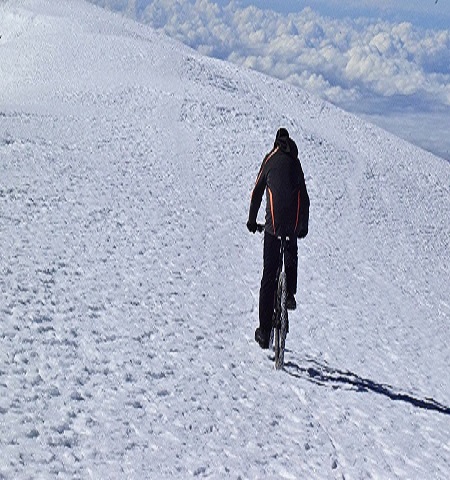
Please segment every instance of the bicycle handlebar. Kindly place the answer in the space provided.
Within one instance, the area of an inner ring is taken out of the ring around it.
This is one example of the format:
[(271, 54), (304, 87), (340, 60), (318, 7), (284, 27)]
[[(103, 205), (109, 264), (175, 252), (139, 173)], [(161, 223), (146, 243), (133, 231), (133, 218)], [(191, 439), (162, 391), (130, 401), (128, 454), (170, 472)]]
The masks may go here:
[[(260, 233), (264, 232), (265, 228), (265, 226), (266, 225), (257, 223), (256, 226), (256, 231), (260, 232)], [(281, 240), (283, 239), (288, 240), (290, 239), (290, 236), (278, 236), (277, 238)]]

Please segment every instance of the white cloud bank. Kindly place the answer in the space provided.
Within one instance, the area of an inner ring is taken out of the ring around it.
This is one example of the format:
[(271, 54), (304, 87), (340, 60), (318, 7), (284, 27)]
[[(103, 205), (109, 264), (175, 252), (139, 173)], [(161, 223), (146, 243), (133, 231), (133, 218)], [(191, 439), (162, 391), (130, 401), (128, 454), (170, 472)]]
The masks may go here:
[[(450, 114), (450, 30), (423, 30), (410, 24), (366, 19), (333, 19), (320, 15), (309, 8), (286, 15), (250, 6), (242, 9), (233, 0), (224, 8), (209, 0), (90, 0), (94, 3), (124, 12), (164, 32), (203, 53), (249, 67), (304, 88), (348, 110), (368, 115), (396, 115), (407, 110), (413, 110), (415, 114), (435, 112), (443, 118)], [(450, 145), (436, 152), (444, 156)]]

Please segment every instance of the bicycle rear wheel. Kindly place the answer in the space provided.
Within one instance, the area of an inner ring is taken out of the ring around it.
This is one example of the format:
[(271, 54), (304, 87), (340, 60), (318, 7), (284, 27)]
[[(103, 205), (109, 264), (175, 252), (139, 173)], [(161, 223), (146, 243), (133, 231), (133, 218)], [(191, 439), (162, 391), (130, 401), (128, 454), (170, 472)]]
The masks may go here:
[(287, 301), (287, 281), (285, 272), (281, 272), (279, 279), (277, 291), (277, 311), (278, 309), (277, 321), (274, 326), (275, 361), (275, 369), (281, 369), (284, 367), (284, 362), (285, 344), (288, 327), (288, 315), (286, 303)]
[(281, 317), (281, 307), (282, 287), (282, 283), (279, 275), (278, 281), (275, 300), (274, 311), (272, 321), (272, 328), (270, 338), (270, 347), (273, 348), (275, 355), (275, 366), (277, 365), (280, 352), (280, 339)]

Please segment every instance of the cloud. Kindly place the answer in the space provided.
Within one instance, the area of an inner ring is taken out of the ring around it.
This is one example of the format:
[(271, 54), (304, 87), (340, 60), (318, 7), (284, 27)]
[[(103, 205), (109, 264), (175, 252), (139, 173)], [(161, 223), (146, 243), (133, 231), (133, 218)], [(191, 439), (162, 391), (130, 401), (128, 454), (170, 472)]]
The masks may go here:
[(178, 0), (154, 0), (141, 7), (139, 19), (159, 29), (206, 54), (234, 62), (285, 80), (314, 92), (337, 104), (359, 103), (367, 97), (391, 97), (397, 95), (411, 96), (421, 94), (434, 103), (450, 106), (450, 33), (446, 31), (423, 30), (415, 28), (409, 23), (392, 23), (385, 21), (365, 20), (333, 19), (321, 16), (307, 7), (300, 13), (284, 15), (268, 10), (262, 10), (252, 6), (241, 8), (232, 1), (228, 7), (221, 7), (209, 0), (184, 1)]

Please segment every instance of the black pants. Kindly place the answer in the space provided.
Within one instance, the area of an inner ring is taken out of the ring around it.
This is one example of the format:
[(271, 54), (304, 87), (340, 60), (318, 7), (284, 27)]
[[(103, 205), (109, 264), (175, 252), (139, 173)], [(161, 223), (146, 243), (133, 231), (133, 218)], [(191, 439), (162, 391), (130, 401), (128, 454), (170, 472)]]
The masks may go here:
[[(276, 292), (276, 276), (278, 265), (281, 241), (276, 237), (265, 232), (264, 241), (264, 263), (263, 274), (261, 282), (259, 302), (259, 315), (260, 329), (264, 331), (269, 331), (272, 326), (272, 317)], [(287, 242), (284, 256), (287, 281), (287, 289), (289, 294), (295, 294), (297, 290), (297, 275), (298, 257), (297, 238), (295, 237)]]

